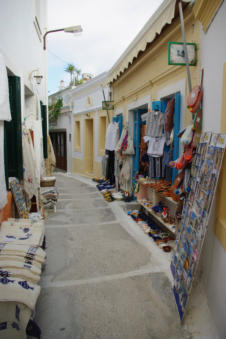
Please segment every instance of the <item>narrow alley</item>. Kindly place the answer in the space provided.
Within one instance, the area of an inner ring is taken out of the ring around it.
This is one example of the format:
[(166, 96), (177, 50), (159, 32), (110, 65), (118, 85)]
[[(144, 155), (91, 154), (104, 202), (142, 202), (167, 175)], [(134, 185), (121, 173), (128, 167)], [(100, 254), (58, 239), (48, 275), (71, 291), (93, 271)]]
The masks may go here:
[(133, 223), (126, 229), (128, 222), (124, 222), (122, 218), (128, 218), (121, 207), (117, 207), (115, 202), (108, 204), (102, 197), (95, 187), (82, 182), (58, 173), (57, 178), (57, 186), (60, 193), (56, 211), (49, 214), (46, 220), (47, 258), (46, 266), (41, 283), (42, 288), (37, 307), (36, 320), (42, 331), (42, 339), (86, 339), (99, 338), (103, 339), (118, 338), (122, 339), (127, 338), (157, 339), (166, 338), (192, 338), (191, 334), (180, 325), (170, 282), (167, 276), (165, 261), (161, 260), (160, 252), (158, 259), (152, 247), (151, 241), (137, 226), (133, 227)]

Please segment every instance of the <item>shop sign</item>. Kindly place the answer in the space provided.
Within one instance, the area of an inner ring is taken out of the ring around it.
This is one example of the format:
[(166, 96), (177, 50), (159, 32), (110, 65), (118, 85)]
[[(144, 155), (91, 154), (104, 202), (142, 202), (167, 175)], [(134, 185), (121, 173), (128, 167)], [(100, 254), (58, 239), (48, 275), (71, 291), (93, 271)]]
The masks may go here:
[(105, 110), (114, 110), (114, 101), (102, 101), (102, 109)]
[[(183, 42), (168, 42), (168, 64), (171, 65), (186, 65), (185, 56), (184, 46)], [(190, 66), (195, 66), (197, 62), (197, 45), (194, 43), (186, 43), (187, 47), (189, 63)]]

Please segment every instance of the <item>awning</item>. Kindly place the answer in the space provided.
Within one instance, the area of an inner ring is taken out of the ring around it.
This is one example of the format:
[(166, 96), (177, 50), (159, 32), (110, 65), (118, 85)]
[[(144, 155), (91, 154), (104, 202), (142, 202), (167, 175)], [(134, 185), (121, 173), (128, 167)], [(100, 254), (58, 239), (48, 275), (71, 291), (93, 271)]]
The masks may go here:
[(175, 14), (175, 7), (177, 0), (165, 0), (158, 9), (152, 16), (140, 32), (117, 61), (109, 71), (109, 76), (108, 81), (111, 82), (114, 80), (116, 80), (120, 73), (123, 73), (138, 55), (140, 51), (145, 51), (147, 44), (152, 42), (155, 39), (156, 35), (160, 34), (163, 28), (166, 24), (170, 24), (174, 18)]

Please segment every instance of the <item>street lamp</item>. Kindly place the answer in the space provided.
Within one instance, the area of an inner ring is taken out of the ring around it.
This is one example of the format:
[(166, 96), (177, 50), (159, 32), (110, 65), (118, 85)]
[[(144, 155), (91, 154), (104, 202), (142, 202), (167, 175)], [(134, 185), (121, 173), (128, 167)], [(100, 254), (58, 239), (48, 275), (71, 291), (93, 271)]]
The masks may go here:
[(63, 31), (67, 33), (78, 33), (83, 31), (81, 25), (76, 25), (78, 26), (73, 26), (59, 29), (51, 30), (46, 32), (43, 37), (43, 49), (46, 50), (46, 38), (47, 34), (56, 32)]
[[(40, 85), (41, 83), (41, 81), (43, 77), (40, 73), (39, 69), (34, 69), (36, 70), (31, 71), (28, 77), (28, 78), (31, 82), (33, 77), (36, 81), (37, 85)], [(35, 73), (35, 75), (32, 74)]]

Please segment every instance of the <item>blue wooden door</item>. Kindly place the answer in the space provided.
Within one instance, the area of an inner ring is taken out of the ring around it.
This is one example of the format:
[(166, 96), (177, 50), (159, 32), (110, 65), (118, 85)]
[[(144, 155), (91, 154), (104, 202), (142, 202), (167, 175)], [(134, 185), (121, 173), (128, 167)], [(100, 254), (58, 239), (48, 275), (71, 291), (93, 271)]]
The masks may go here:
[[(178, 135), (180, 130), (180, 111), (181, 101), (181, 97), (180, 93), (175, 93), (174, 96), (175, 101), (174, 110), (174, 131), (173, 150), (173, 160), (174, 160), (178, 159), (179, 155), (179, 139)], [(173, 183), (178, 173), (177, 169), (174, 168), (173, 170), (172, 177), (172, 181)]]
[(135, 181), (135, 176), (139, 169), (139, 164), (140, 146), (140, 136), (141, 120), (141, 116), (139, 110), (134, 110), (133, 115), (134, 123), (133, 140), (135, 153), (133, 157), (133, 169), (132, 173), (133, 179), (133, 184)]
[[(174, 110), (174, 131), (173, 150), (173, 159), (171, 160), (176, 160), (179, 156), (179, 140), (178, 136), (177, 136), (180, 130), (180, 109), (181, 97), (180, 93), (175, 93), (174, 96), (175, 101)], [(164, 113), (168, 102), (168, 100), (163, 100), (159, 101), (156, 101), (152, 102), (152, 110), (158, 110)], [(173, 168), (172, 173), (172, 181), (173, 183), (177, 175), (177, 169)]]

